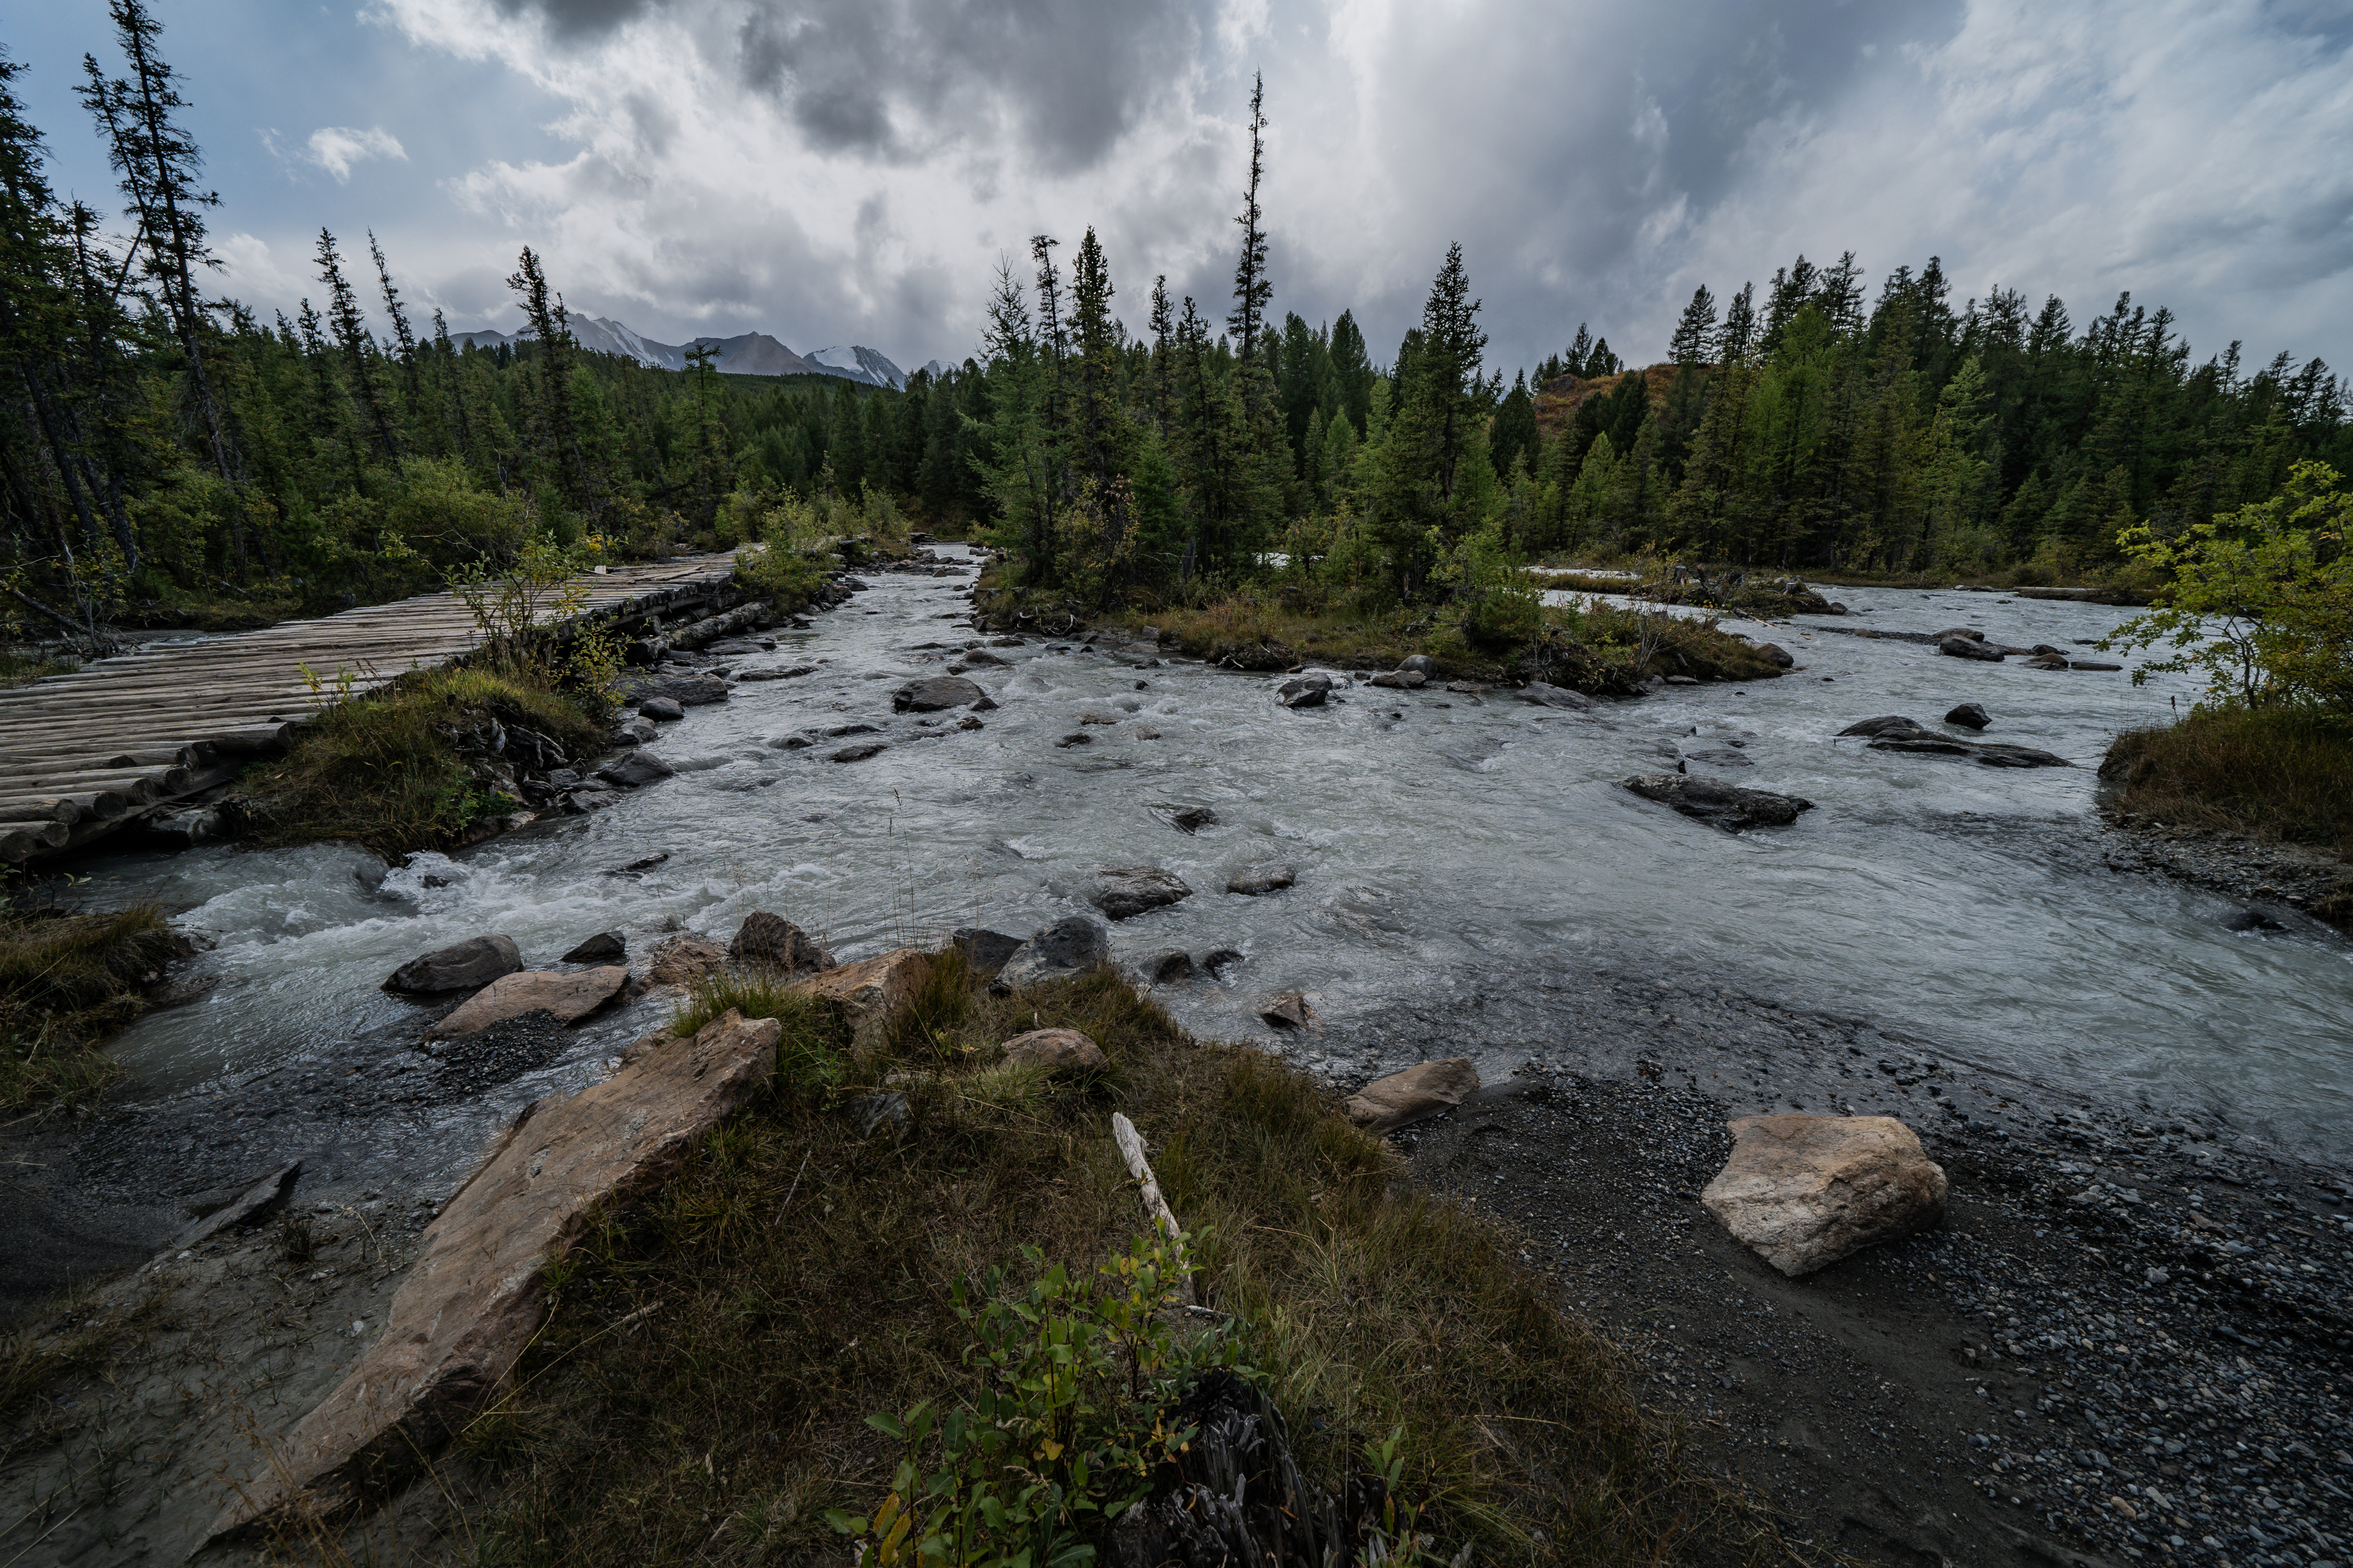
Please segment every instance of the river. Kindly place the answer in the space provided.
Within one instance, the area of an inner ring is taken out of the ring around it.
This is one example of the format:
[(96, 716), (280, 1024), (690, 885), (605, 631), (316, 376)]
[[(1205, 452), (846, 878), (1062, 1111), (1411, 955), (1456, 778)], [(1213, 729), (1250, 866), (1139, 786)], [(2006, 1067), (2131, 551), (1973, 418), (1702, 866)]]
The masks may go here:
[[(2095, 641), (2130, 612), (1978, 593), (1839, 589), (1854, 616), (1728, 627), (1782, 644), (1799, 666), (1778, 680), (1669, 689), (1583, 716), (1536, 710), (1509, 698), (1352, 688), (1324, 710), (1282, 710), (1269, 678), (1040, 643), (1002, 651), (1011, 668), (974, 672), (1000, 704), (976, 732), (892, 714), (890, 694), (905, 678), (938, 671), (965, 637), (965, 575), (871, 574), (871, 588), (744, 666), (824, 661), (814, 676), (738, 686), (727, 704), (694, 709), (654, 744), (680, 773), (594, 816), (554, 820), (452, 857), (424, 855), (388, 874), (350, 847), (114, 854), (84, 865), (83, 900), (153, 898), (217, 944), (194, 966), (223, 982), (206, 1002), (139, 1023), (116, 1045), (139, 1096), (202, 1096), (405, 1016), (380, 980), (415, 953), (484, 931), (505, 931), (540, 965), (598, 930), (620, 930), (638, 957), (669, 928), (726, 938), (754, 908), (786, 914), (848, 960), (971, 924), (1022, 934), (1075, 910), (1097, 868), (1155, 864), (1183, 876), (1194, 897), (1113, 928), (1115, 954), (1236, 947), (1247, 962), (1162, 996), (1198, 1034), (1272, 1042), (1332, 1072), (1383, 1065), (1346, 1059), (1347, 1023), (1461, 974), (1584, 967), (1729, 984), (1789, 1006), (1846, 1013), (2101, 1102), (2216, 1111), (2293, 1152), (2343, 1163), (2353, 1145), (2353, 946), (2308, 920), (2270, 934), (2229, 930), (2237, 905), (2189, 887), (2107, 868), (2094, 813), (2096, 763), (2119, 728), (2164, 721), (2193, 694), (2186, 680), (1958, 661), (1914, 642), (1858, 638), (1830, 627), (1922, 631), (1968, 624), (2015, 646)], [(1746, 757), (1748, 766), (1686, 765), (1815, 802), (1795, 827), (1729, 836), (1627, 794), (1614, 781), (1702, 751)], [(582, 1031), (571, 1047), (480, 1102), (437, 1117), (430, 1166), (461, 1169), (487, 1122), (536, 1094), (581, 1083), (664, 1006), (649, 1000)], [(2077, 767), (2001, 771), (1947, 758), (1875, 752), (1834, 733), (1858, 718), (1903, 712), (1931, 725), (1964, 700), (1989, 709), (1993, 739), (2055, 751)], [(1262, 997), (1307, 991), (1331, 1026), (1282, 1042), (1254, 1015)], [(889, 749), (855, 763), (825, 760), (845, 741), (786, 750), (796, 732), (873, 724)], [(1295, 867), (1294, 888), (1255, 899), (1223, 890), (1233, 870), (1264, 858)], [(1217, 821), (1189, 836), (1165, 821), (1168, 805), (1208, 806)], [(637, 878), (612, 869), (664, 851), (669, 860)]]

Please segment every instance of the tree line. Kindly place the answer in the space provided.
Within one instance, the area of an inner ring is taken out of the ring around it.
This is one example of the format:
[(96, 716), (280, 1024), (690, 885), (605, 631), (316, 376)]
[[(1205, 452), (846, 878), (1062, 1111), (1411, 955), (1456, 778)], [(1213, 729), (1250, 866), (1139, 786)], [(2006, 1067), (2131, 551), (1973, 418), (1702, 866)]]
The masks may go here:
[(373, 234), (364, 253), (322, 228), (315, 245), (316, 299), (270, 321), (208, 292), (210, 192), (145, 0), (111, 0), (120, 74), (85, 56), (79, 94), (121, 184), (121, 225), (47, 184), (44, 145), (15, 89), (25, 65), (0, 60), (0, 606), (18, 628), (96, 634), (109, 620), (249, 597), (311, 608), (417, 591), (531, 538), (596, 539), (623, 555), (757, 536), (784, 499), (880, 495), (938, 525), (971, 524), (1010, 552), (1021, 584), (1077, 598), (1213, 594), (1278, 570), (1379, 603), (1475, 605), (1527, 558), (1648, 552), (1801, 571), (2076, 574), (2113, 562), (2129, 528), (2168, 536), (2273, 495), (2299, 460), (2353, 467), (2344, 386), (2319, 360), (2243, 364), (2239, 345), (2196, 363), (2170, 313), (2122, 299), (2079, 331), (2063, 303), (2001, 288), (1957, 305), (1936, 258), (1869, 284), (1852, 252), (1827, 268), (1799, 258), (1758, 289), (1694, 293), (1662, 362), (1636, 369), (1585, 326), (1529, 375), (1492, 369), (1461, 247), (1446, 252), (1419, 317), (1381, 363), (1351, 310), (1321, 325), (1276, 309), (1264, 216), (1264, 91), (1254, 88), (1234, 283), (1222, 317), (1155, 278), (1126, 327), (1108, 258), (1092, 228), (1071, 248), (1043, 234), (997, 268), (978, 356), (897, 392), (830, 378), (725, 376), (702, 354), (683, 373), (581, 350), (540, 258), (526, 247), (510, 279), (528, 335), (491, 351), (454, 347), (442, 315), (413, 312)]

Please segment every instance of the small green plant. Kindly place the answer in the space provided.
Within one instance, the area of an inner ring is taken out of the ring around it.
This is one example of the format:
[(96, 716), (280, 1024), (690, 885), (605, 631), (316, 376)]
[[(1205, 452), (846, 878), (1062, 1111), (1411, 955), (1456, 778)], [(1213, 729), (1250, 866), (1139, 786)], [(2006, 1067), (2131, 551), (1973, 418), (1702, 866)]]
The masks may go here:
[(867, 1568), (1055, 1568), (1093, 1560), (1084, 1536), (1148, 1492), (1154, 1469), (1183, 1451), (1194, 1434), (1171, 1423), (1184, 1384), (1203, 1371), (1239, 1363), (1240, 1340), (1226, 1329), (1182, 1338), (1168, 1326), (1169, 1310), (1180, 1296), (1187, 1237), (1135, 1238), (1088, 1279), (1075, 1279), (1032, 1246), (1021, 1250), (1038, 1276), (1021, 1294), (1007, 1290), (1005, 1267), (990, 1270), (976, 1307), (961, 1279), (953, 1288), (954, 1309), (973, 1337), (965, 1362), (983, 1375), (983, 1387), (970, 1405), (941, 1413), (927, 1400), (902, 1415), (872, 1415), (868, 1424), (905, 1445), (892, 1490), (871, 1515), (828, 1511), (829, 1523), (855, 1540)]

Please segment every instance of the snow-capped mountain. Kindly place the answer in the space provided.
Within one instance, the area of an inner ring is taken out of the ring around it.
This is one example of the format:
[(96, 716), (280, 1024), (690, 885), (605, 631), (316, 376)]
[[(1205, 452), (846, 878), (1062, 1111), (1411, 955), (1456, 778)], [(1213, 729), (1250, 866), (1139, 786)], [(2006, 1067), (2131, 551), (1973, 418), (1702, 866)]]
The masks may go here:
[(950, 373), (953, 368), (935, 356), (923, 367), (923, 372), (935, 380)]
[[(888, 358), (876, 350), (859, 345), (836, 346), (803, 356), (769, 333), (751, 332), (725, 338), (701, 336), (683, 345), (649, 340), (617, 320), (575, 315), (569, 323), (573, 335), (584, 349), (624, 356), (650, 367), (675, 370), (687, 369), (689, 349), (705, 346), (716, 351), (715, 368), (730, 374), (765, 375), (828, 374), (869, 384), (903, 389), (907, 376)], [(489, 349), (530, 339), (536, 334), (528, 325), (512, 334), (489, 330), (450, 334), (455, 346)]]
[(901, 390), (905, 386), (906, 375), (898, 366), (876, 350), (849, 344), (818, 350), (803, 357), (817, 371)]

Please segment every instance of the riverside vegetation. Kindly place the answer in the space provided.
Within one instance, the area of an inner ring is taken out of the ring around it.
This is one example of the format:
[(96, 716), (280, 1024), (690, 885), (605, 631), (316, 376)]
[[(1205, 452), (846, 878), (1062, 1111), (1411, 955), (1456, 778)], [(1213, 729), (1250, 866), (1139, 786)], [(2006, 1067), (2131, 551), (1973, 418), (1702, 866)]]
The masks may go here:
[[(1108, 968), (992, 997), (954, 948), (936, 957), (880, 1046), (859, 1053), (834, 1012), (753, 973), (706, 980), (673, 1026), (681, 1035), (730, 1008), (785, 1023), (773, 1089), (708, 1140), (679, 1177), (605, 1225), (554, 1273), (554, 1307), (511, 1394), (472, 1423), (455, 1451), (494, 1479), (483, 1550), (513, 1563), (639, 1563), (691, 1540), (729, 1562), (821, 1561), (863, 1539), (871, 1563), (1029, 1565), (1083, 1561), (1186, 1433), (1177, 1404), (1195, 1375), (1219, 1367), (1265, 1389), (1283, 1414), (1304, 1479), (1330, 1491), (1370, 1472), (1394, 1501), (1378, 1529), (1396, 1562), (1538, 1561), (1778, 1560), (1785, 1554), (1766, 1516), (1685, 1464), (1681, 1434), (1634, 1402), (1616, 1351), (1560, 1311), (1539, 1278), (1511, 1263), (1504, 1234), (1471, 1210), (1414, 1189), (1391, 1149), (1335, 1116), (1318, 1085), (1256, 1050), (1198, 1043)], [(1147, 1131), (1163, 1189), (1190, 1233), (1184, 1254), (1207, 1312), (1174, 1308), (1175, 1262), (1166, 1243), (1138, 1243), (1135, 1193), (1103, 1130), (1117, 1109)], [(999, 1063), (996, 1042), (1039, 1026), (1078, 1029), (1101, 1044), (1108, 1068), (1075, 1079)], [(858, 1114), (881, 1092), (903, 1095), (902, 1122)]]

